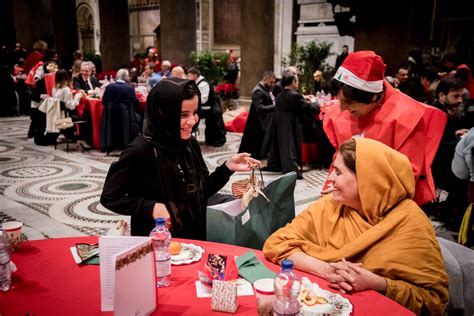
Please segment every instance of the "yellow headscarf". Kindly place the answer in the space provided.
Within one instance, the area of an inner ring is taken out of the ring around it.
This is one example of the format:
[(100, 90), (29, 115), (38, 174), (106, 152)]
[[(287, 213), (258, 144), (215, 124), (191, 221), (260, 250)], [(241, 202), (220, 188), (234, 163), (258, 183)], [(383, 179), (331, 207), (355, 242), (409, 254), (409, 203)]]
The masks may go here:
[(365, 268), (387, 279), (387, 296), (417, 313), (428, 311), (432, 314), (443, 314), (448, 300), (448, 280), (440, 250), (430, 221), (413, 200), (415, 184), (412, 168), (406, 156), (377, 141), (370, 139), (356, 139), (356, 170), (359, 194), (362, 207), (360, 212), (335, 202), (330, 194), (314, 203), (290, 223), (273, 234), (266, 242), (263, 250), (267, 258), (274, 262), (278, 262), (294, 253), (301, 252), (327, 262), (339, 261), (344, 258), (353, 262), (361, 262)]

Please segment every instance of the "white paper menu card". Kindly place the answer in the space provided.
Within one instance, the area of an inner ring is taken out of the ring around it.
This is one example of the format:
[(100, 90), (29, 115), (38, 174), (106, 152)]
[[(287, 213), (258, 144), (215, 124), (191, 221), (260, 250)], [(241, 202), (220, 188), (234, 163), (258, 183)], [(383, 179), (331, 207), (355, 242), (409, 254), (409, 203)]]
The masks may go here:
[[(150, 237), (103, 236), (99, 238), (100, 273), (101, 297), (101, 311), (113, 311), (114, 309), (116, 286), (116, 261), (118, 256), (124, 255), (124, 252), (135, 249), (136, 247), (145, 245), (151, 241)], [(155, 282), (154, 269), (154, 262), (152, 262), (148, 270), (146, 269), (148, 275), (150, 270), (152, 274), (149, 281)], [(135, 277), (138, 281), (138, 276), (143, 277), (142, 271)], [(125, 270), (134, 269), (135, 264)], [(123, 281), (123, 276), (120, 276), (120, 280)], [(140, 282), (148, 282), (140, 279)], [(141, 259), (137, 265), (142, 263)], [(154, 296), (154, 301), (156, 305), (156, 300)], [(137, 295), (141, 295), (140, 291)]]

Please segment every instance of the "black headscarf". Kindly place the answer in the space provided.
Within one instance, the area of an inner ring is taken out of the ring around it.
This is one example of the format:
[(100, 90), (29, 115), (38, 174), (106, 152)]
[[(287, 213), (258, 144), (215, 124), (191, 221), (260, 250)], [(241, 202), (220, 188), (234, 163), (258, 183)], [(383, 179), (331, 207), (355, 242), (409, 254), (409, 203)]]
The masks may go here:
[(199, 151), (197, 141), (192, 137), (186, 140), (182, 140), (180, 127), (181, 117), (181, 107), (185, 86), (194, 85), (197, 93), (200, 93), (194, 81), (175, 78), (161, 80), (151, 91), (147, 99), (147, 106), (145, 117), (144, 138), (154, 149), (159, 173), (157, 181), (160, 181), (165, 204), (170, 214), (173, 224), (173, 229), (172, 233), (174, 237), (197, 239), (205, 239), (206, 225), (205, 215), (207, 202), (205, 196), (205, 180), (207, 169), (202, 163), (202, 157)]
[[(172, 151), (181, 150), (188, 145), (189, 140), (182, 140), (180, 132), (181, 107), (183, 92), (186, 86), (191, 85), (196, 86), (196, 90), (199, 94), (199, 90), (193, 80), (187, 80), (179, 78), (172, 78), (162, 80), (152, 88), (147, 98), (147, 103), (144, 124), (144, 136), (146, 141), (158, 147)], [(199, 103), (200, 98), (198, 94)]]

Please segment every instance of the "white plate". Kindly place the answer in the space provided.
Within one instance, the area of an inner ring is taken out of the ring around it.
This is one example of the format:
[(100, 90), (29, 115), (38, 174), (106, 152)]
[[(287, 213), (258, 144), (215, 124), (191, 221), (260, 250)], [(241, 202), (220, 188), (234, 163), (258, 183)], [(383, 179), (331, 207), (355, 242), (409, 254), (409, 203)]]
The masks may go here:
[(304, 277), (301, 280), (302, 285), (309, 289), (313, 295), (325, 298), (329, 302), (326, 304), (317, 304), (312, 306), (308, 306), (303, 303), (301, 309), (302, 315), (319, 315), (323, 313), (340, 315), (345, 316), (350, 316), (353, 310), (353, 307), (350, 301), (346, 298), (339, 294), (328, 291), (321, 288), (316, 283), (312, 283), (308, 278)]
[(199, 246), (193, 244), (181, 243), (180, 242), (181, 248), (181, 252), (177, 255), (171, 255), (171, 261), (172, 265), (179, 265), (188, 264), (199, 261), (201, 258), (203, 253), (205, 252), (204, 249)]

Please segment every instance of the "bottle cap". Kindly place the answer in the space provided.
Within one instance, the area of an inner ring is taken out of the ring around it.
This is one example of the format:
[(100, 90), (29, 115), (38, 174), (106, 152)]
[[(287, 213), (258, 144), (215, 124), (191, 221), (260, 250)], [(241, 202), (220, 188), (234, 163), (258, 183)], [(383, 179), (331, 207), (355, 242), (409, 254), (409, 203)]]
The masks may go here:
[(155, 219), (155, 222), (156, 226), (160, 225), (164, 225), (165, 223), (165, 218), (163, 217), (159, 217)]
[(281, 266), (283, 270), (291, 270), (293, 267), (293, 262), (290, 260), (286, 259), (282, 261)]

